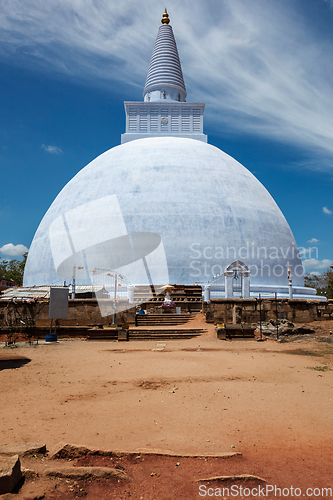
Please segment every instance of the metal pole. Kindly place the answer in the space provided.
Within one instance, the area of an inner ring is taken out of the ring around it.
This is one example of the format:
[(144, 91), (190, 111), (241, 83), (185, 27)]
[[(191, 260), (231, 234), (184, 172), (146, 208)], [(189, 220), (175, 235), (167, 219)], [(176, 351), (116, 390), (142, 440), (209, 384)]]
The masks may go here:
[(72, 293), (71, 298), (74, 299), (75, 299), (75, 270), (76, 266), (74, 264), (73, 271), (72, 288)]
[(117, 286), (117, 281), (118, 277), (117, 273), (115, 273), (115, 277), (114, 294), (114, 305), (113, 320), (112, 324), (114, 325), (115, 324), (116, 314), (116, 302)]
[(289, 279), (289, 299), (293, 299), (293, 294), (292, 281), (293, 280)]
[(260, 323), (260, 339), (262, 339), (262, 322), (261, 305), (261, 294), (259, 294), (259, 307)]
[(276, 328), (277, 340), (279, 339), (278, 326), (278, 315), (277, 298), (277, 292), (275, 292), (275, 297), (276, 313)]

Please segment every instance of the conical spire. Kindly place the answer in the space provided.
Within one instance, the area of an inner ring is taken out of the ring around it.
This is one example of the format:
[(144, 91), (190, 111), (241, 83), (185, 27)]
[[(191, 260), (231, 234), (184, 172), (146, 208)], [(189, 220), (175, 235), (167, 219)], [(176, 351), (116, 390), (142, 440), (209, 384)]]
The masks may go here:
[(184, 102), (187, 95), (176, 43), (173, 33), (168, 14), (166, 8), (162, 18), (162, 24), (159, 28), (150, 64), (143, 94), (145, 101), (152, 100), (162, 100), (164, 99)]

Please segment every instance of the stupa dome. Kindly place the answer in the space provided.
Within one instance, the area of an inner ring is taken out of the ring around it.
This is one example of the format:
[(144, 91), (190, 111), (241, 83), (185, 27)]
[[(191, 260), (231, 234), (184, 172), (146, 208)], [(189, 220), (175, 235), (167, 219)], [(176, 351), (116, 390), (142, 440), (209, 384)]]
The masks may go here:
[[(287, 222), (274, 200), (260, 182), (241, 164), (214, 146), (193, 139), (165, 137), (136, 140), (113, 148), (101, 155), (84, 168), (64, 187), (47, 212), (37, 231), (30, 250), (25, 274), (24, 285), (61, 283), (65, 275), (57, 275), (54, 259), (55, 250), (51, 248), (56, 221), (65, 220), (69, 226), (69, 237), (75, 240), (75, 235), (82, 230), (87, 231), (91, 225), (95, 226), (95, 232), (87, 236), (85, 247), (89, 248), (126, 234), (151, 233), (160, 237), (166, 257), (168, 277), (164, 282), (189, 284), (211, 280), (214, 275), (223, 273), (225, 268), (234, 260), (241, 259), (251, 270), (251, 285), (286, 285), (289, 263), (294, 285), (303, 286), (302, 268), (295, 241)], [(96, 263), (114, 269), (116, 265), (122, 272), (129, 263), (124, 256), (123, 247), (118, 245), (119, 256), (114, 254), (117, 248), (108, 256), (99, 258), (104, 263)], [(127, 277), (132, 284), (145, 283), (141, 270), (134, 268)], [(103, 204), (104, 199), (110, 203), (110, 196), (116, 197), (118, 210), (106, 214)], [(114, 223), (114, 216), (122, 217), (126, 228), (122, 233), (110, 228)], [(68, 267), (68, 278), (70, 278), (73, 264), (80, 267), (80, 262), (72, 261)], [(85, 270), (77, 277), (85, 280)], [(163, 267), (164, 262), (157, 262), (157, 266)], [(76, 247), (74, 253), (83, 249)]]

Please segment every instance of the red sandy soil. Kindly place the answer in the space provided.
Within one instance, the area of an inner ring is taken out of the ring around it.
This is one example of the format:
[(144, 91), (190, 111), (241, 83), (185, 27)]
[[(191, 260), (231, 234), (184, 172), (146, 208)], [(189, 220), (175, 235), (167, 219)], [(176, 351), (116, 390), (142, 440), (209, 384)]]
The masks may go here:
[[(271, 485), (290, 490), (272, 492), (263, 498), (296, 498), (290, 487), (302, 489), (302, 498), (326, 498), (326, 494), (315, 490), (314, 495), (306, 495), (306, 488), (333, 488), (332, 468), (333, 406), (333, 344), (329, 333), (333, 328), (332, 322), (317, 322), (315, 335), (299, 337), (290, 342), (223, 341), (217, 340), (214, 325), (207, 325), (200, 316), (190, 324), (192, 328), (208, 328), (207, 334), (190, 340), (155, 342), (88, 342), (79, 340), (33, 346), (22, 344), (16, 349), (0, 349), (0, 360), (8, 360), (0, 366), (0, 444), (45, 443), (50, 451), (59, 441), (120, 452), (136, 452), (136, 456), (117, 458), (91, 456), (65, 463), (65, 465), (98, 465), (123, 467), (132, 480), (128, 481), (107, 480), (89, 481), (27, 479), (20, 492), (12, 498), (40, 498), (26, 495), (28, 491), (42, 488), (45, 499), (70, 499), (82, 496), (93, 499), (123, 499), (134, 498), (145, 500), (219, 498), (203, 492), (222, 493), (222, 489), (233, 484), (251, 488), (266, 485), (257, 481), (201, 482), (197, 480), (214, 476), (251, 474), (264, 479)], [(241, 456), (229, 459), (213, 458), (186, 458), (181, 455), (215, 455), (233, 451), (242, 452)], [(22, 459), (22, 465), (31, 468), (49, 466), (48, 459)], [(225, 491), (224, 498), (256, 498), (246, 494), (230, 495)], [(180, 455), (170, 457), (154, 455), (155, 452)], [(22, 357), (30, 361), (8, 361)], [(199, 485), (205, 486), (199, 495)], [(145, 451), (152, 455), (139, 455)]]

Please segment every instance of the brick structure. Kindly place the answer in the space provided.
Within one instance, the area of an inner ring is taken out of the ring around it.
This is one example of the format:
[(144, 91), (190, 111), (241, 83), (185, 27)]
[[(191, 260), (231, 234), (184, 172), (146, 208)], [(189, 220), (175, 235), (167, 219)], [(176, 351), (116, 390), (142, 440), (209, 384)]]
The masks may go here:
[[(286, 319), (292, 322), (301, 323), (306, 323), (314, 321), (329, 320), (333, 320), (333, 300), (324, 301), (311, 301), (295, 299), (290, 300), (286, 299), (278, 299), (276, 304), (275, 299), (261, 299), (261, 317), (262, 321), (268, 321), (271, 319), (276, 319), (276, 307), (277, 311), (278, 319)], [(245, 323), (259, 323), (260, 313), (259, 299), (213, 299), (208, 303), (203, 301), (203, 311), (206, 317), (206, 321), (210, 323), (234, 323), (235, 313), (240, 322)]]

